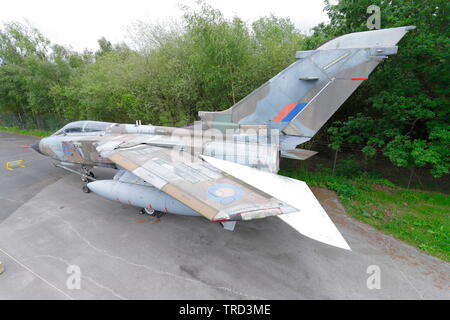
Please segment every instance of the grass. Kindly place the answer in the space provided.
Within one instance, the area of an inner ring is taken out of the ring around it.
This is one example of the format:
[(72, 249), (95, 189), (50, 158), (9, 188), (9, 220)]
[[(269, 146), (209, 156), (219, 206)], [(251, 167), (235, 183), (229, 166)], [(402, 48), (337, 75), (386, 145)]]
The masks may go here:
[(52, 132), (45, 131), (34, 129), (28, 130), (30, 129), (23, 129), (16, 127), (10, 127), (0, 126), (0, 131), (2, 131), (14, 133), (27, 135), (32, 136), (40, 137), (44, 137), (48, 136), (52, 134)]
[(307, 182), (309, 185), (323, 187), (333, 190), (337, 193), (348, 214), (378, 229), (443, 260), (450, 261), (450, 196), (439, 193), (434, 193), (416, 190), (407, 190), (396, 186), (388, 180), (362, 172), (352, 175), (347, 173), (332, 175), (331, 170), (323, 168), (315, 172), (300, 170), (281, 171), (280, 174), (292, 177)]

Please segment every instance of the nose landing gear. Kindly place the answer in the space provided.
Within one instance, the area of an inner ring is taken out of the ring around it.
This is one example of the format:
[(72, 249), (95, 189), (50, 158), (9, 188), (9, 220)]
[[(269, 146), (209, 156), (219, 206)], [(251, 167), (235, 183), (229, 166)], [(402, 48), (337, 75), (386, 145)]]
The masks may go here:
[(93, 172), (92, 171), (92, 167), (90, 167), (82, 166), (82, 173), (81, 180), (84, 182), (94, 181), (95, 180), (95, 176)]
[[(65, 166), (59, 163), (54, 163), (55, 166), (70, 172), (81, 176), (81, 181), (85, 183), (96, 180), (95, 177), (94, 173), (92, 171), (92, 167), (88, 166), (83, 166), (81, 167), (81, 171), (72, 169)], [(82, 191), (85, 193), (90, 193), (91, 191), (87, 186), (86, 184), (82, 186)]]
[(82, 187), (82, 191), (85, 193), (90, 193), (91, 191), (87, 185), (85, 185)]

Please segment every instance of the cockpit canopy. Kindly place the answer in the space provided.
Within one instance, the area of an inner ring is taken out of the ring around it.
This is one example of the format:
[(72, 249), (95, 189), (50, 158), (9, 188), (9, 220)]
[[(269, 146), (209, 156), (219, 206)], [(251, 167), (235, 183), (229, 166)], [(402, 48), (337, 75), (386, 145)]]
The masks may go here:
[(107, 122), (91, 121), (87, 120), (85, 121), (78, 121), (72, 122), (66, 125), (55, 133), (52, 135), (57, 135), (77, 133), (85, 133), (102, 132), (106, 131), (107, 127), (108, 127), (114, 123)]

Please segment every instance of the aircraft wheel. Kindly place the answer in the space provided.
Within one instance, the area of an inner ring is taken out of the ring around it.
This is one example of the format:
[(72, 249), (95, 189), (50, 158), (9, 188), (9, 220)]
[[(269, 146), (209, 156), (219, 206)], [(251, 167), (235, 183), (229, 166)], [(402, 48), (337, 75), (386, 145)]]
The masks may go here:
[(87, 187), (89, 186), (85, 185), (82, 187), (82, 191), (85, 193), (89, 193), (92, 191)]
[(154, 215), (155, 211), (156, 210), (146, 209), (148, 208), (144, 208), (142, 209), (141, 209), (139, 213), (141, 214)]

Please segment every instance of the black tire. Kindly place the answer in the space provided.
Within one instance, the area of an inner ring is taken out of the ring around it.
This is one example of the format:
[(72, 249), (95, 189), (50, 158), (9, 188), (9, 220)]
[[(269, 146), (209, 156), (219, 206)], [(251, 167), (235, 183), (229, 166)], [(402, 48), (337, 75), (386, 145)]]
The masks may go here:
[(85, 193), (89, 193), (92, 191), (87, 187), (89, 186), (85, 185), (82, 187), (82, 191)]

